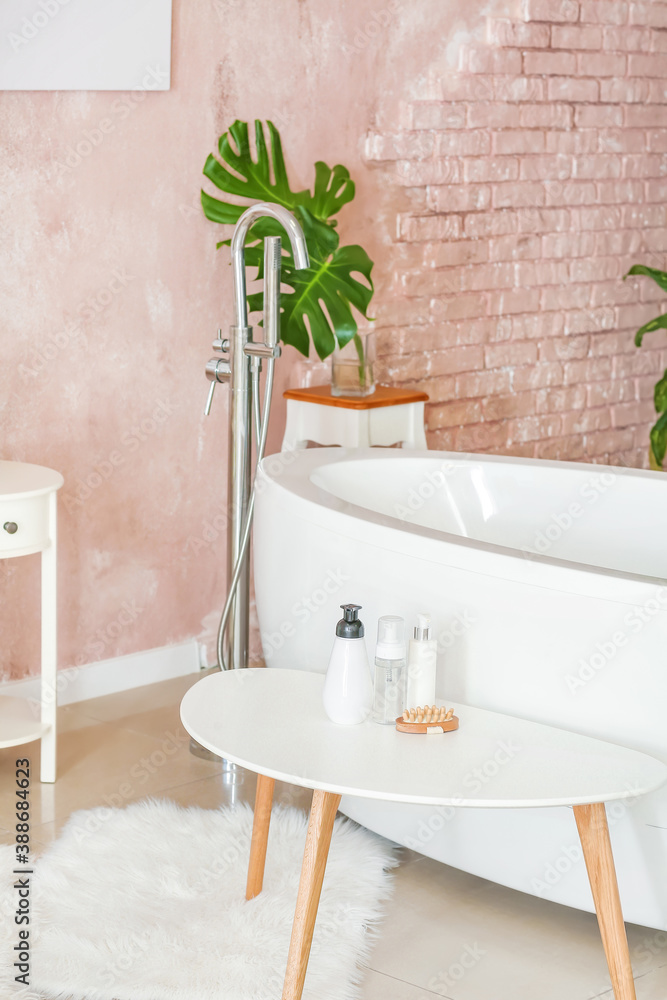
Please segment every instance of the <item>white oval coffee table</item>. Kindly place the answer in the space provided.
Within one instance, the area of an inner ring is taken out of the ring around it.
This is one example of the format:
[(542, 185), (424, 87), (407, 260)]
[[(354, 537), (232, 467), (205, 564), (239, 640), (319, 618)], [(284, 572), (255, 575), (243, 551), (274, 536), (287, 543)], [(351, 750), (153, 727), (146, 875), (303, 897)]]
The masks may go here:
[(573, 806), (616, 1000), (635, 1000), (635, 989), (617, 885), (604, 802), (646, 794), (667, 781), (667, 763), (623, 747), (519, 719), (465, 706), (456, 706), (461, 728), (451, 734), (418, 736), (398, 733), (394, 728), (369, 722), (356, 726), (337, 726), (328, 720), (321, 705), (324, 675), (296, 670), (275, 670), (259, 668), (212, 674), (187, 691), (181, 705), (181, 719), (188, 733), (207, 749), (258, 774), (258, 778), (246, 897), (257, 896), (262, 887), (274, 783), (278, 779), (314, 790), (282, 1000), (300, 1000), (335, 816), (342, 794), (403, 802), (472, 808)]

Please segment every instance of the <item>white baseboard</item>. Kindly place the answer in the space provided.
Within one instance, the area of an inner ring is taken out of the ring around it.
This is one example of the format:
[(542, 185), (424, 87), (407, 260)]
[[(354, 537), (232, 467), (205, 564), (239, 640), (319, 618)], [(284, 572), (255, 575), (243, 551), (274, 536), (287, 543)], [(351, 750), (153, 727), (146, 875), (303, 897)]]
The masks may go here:
[[(157, 648), (100, 661), (79, 667), (68, 667), (58, 672), (57, 691), (58, 704), (64, 705), (122, 691), (192, 673), (198, 673), (205, 662), (200, 644), (193, 638), (177, 645)], [(22, 698), (31, 701), (40, 701), (41, 681), (39, 676), (0, 683), (0, 695)]]

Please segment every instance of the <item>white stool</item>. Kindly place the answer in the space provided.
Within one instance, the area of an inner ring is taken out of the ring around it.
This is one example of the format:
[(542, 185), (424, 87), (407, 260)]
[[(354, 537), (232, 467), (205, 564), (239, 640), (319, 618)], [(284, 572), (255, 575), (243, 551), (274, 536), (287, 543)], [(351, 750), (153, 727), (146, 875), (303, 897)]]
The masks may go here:
[(17, 746), (41, 739), (41, 762), (40, 781), (53, 783), (56, 778), (56, 684), (57, 674), (56, 567), (56, 493), (65, 481), (59, 473), (45, 467), (9, 461), (0, 461), (0, 558), (16, 557), (41, 552), (41, 706), (39, 719), (33, 711), (30, 702), (16, 698), (0, 696), (0, 747)]
[(355, 448), (401, 444), (402, 448), (427, 449), (424, 427), (424, 404), (429, 398), (426, 393), (379, 385), (373, 394), (365, 397), (332, 396), (330, 385), (303, 389), (290, 389), (283, 392), (287, 402), (287, 420), (281, 451), (304, 449), (309, 441), (321, 445), (336, 445)]

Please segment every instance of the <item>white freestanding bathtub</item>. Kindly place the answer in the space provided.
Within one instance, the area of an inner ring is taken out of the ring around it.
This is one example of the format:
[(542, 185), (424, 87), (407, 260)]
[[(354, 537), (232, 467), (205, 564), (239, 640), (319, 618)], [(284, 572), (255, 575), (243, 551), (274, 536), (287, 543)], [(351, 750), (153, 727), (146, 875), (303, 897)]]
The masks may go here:
[[(325, 671), (341, 602), (361, 603), (371, 664), (378, 616), (400, 613), (410, 629), (419, 610), (432, 613), (438, 645), (438, 697), (455, 704), (472, 704), (625, 744), (667, 761), (667, 476), (653, 473), (588, 465), (432, 452), (330, 448), (272, 455), (261, 464), (255, 519), (255, 590), (264, 651), (268, 666)], [(500, 883), (582, 909), (593, 909), (571, 810), (457, 810), (398, 805), (347, 797), (342, 810), (364, 825), (423, 854)], [(667, 931), (667, 790), (608, 808), (625, 916), (629, 921)], [(482, 766), (478, 777), (480, 787), (493, 780), (493, 766)]]

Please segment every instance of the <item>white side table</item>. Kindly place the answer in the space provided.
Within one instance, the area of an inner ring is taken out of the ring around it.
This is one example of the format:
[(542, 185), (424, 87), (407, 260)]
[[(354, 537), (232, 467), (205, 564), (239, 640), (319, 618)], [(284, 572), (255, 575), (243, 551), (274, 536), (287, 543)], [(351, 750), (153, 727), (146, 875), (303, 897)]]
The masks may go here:
[[(369, 722), (354, 726), (337, 726), (328, 720), (321, 705), (324, 675), (302, 671), (258, 668), (213, 674), (191, 687), (181, 703), (181, 719), (186, 730), (204, 747), (259, 774), (246, 895), (250, 899), (261, 892), (274, 784), (276, 778), (314, 790), (282, 1000), (301, 1000), (334, 819), (342, 794), (394, 801), (469, 808), (487, 808), (573, 806), (616, 1000), (636, 1000), (630, 957), (624, 926), (604, 803), (650, 792), (667, 781), (667, 764), (640, 752), (559, 729), (471, 707), (457, 706), (460, 730), (444, 735), (409, 735)], [(469, 778), (491, 760), (498, 766), (494, 775), (480, 790)]]
[(430, 399), (426, 393), (379, 385), (373, 394), (365, 397), (332, 396), (330, 385), (303, 389), (289, 389), (284, 392), (287, 403), (286, 427), (281, 451), (304, 449), (309, 441), (325, 446), (336, 445), (355, 448), (401, 444), (404, 448), (427, 449), (424, 427), (424, 404)]
[(42, 782), (54, 782), (56, 778), (56, 726), (57, 614), (56, 551), (57, 529), (56, 494), (64, 481), (60, 473), (41, 466), (0, 460), (0, 558), (11, 558), (41, 552), (41, 715), (37, 719), (27, 701), (0, 695), (0, 747), (16, 746), (41, 739), (41, 763), (40, 778)]

